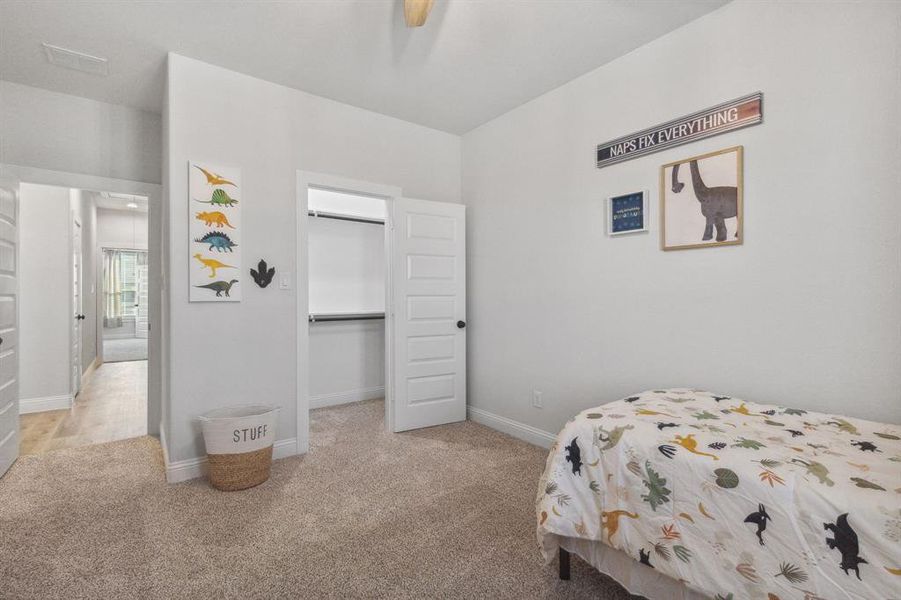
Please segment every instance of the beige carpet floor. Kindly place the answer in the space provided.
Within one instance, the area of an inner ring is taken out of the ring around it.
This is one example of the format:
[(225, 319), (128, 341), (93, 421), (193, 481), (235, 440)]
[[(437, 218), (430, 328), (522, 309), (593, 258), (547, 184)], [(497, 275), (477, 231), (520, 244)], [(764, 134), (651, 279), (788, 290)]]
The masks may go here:
[(0, 482), (0, 599), (183, 599), (206, 598), (264, 599), (285, 598), (585, 598), (619, 600), (630, 597), (621, 587), (574, 558), (572, 581), (557, 581), (556, 564), (544, 566), (537, 551), (533, 502), (546, 451), (469, 422), (398, 434), (383, 432), (381, 400), (313, 411), (310, 454), (276, 461), (270, 481), (249, 491), (229, 493), (214, 491), (202, 479), (175, 485), (165, 484), (159, 443), (148, 437), (22, 457)]

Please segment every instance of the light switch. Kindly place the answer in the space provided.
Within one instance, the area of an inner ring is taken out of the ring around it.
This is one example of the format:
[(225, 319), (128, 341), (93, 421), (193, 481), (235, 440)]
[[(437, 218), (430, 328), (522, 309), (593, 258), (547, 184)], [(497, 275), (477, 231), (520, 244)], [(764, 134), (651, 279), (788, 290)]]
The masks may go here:
[(291, 289), (291, 280), (290, 275), (286, 274), (281, 274), (279, 280), (279, 289), (283, 290), (287, 290)]

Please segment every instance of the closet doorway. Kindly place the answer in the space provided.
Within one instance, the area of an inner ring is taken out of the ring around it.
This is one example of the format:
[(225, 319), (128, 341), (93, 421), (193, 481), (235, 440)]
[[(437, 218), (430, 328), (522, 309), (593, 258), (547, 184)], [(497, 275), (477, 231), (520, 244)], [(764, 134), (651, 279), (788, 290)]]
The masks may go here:
[(465, 213), (464, 205), (403, 198), (400, 188), (302, 172), (298, 176), (298, 403), (297, 426), (300, 453), (308, 449), (310, 411), (359, 402), (384, 403), (384, 427), (395, 432), (466, 420)]

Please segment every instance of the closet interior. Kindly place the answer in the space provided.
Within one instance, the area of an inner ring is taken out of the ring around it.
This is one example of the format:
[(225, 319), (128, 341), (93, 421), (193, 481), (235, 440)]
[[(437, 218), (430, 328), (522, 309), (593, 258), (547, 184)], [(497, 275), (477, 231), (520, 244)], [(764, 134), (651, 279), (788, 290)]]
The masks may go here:
[(310, 408), (319, 408), (352, 402), (384, 398), (385, 380), (385, 294), (386, 271), (385, 240), (386, 201), (382, 199), (320, 189), (310, 187), (308, 194), (309, 326), (310, 394)]

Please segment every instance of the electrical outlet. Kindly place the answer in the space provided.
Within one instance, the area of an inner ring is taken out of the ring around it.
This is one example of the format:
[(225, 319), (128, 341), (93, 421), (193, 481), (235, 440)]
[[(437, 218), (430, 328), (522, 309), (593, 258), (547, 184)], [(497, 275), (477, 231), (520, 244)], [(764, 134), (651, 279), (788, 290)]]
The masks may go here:
[(532, 390), (532, 406), (535, 408), (543, 408), (542, 399), (542, 392), (538, 390)]

